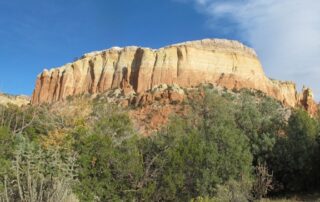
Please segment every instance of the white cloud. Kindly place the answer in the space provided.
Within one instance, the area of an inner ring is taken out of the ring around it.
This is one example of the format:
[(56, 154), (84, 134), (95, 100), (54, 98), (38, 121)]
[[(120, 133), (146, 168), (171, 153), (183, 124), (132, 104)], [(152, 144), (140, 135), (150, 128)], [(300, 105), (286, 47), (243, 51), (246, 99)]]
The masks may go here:
[(320, 0), (190, 0), (195, 3), (197, 10), (205, 14), (209, 17), (208, 23), (213, 29), (217, 29), (217, 23), (220, 27), (222, 20), (232, 20), (236, 25), (240, 33), (242, 39), (249, 42), (249, 45), (255, 48), (265, 68), (266, 73), (270, 77), (283, 80), (292, 80), (298, 83), (299, 89), (304, 84), (312, 88), (316, 94), (316, 98), (320, 99), (320, 7)]

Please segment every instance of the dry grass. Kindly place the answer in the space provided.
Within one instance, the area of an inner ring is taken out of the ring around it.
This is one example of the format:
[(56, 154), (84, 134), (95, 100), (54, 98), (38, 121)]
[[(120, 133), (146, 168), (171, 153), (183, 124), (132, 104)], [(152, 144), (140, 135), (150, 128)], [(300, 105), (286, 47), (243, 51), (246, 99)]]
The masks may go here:
[(259, 201), (261, 202), (320, 202), (320, 194), (318, 193), (314, 194), (302, 194), (294, 195), (286, 197), (275, 198), (263, 199)]

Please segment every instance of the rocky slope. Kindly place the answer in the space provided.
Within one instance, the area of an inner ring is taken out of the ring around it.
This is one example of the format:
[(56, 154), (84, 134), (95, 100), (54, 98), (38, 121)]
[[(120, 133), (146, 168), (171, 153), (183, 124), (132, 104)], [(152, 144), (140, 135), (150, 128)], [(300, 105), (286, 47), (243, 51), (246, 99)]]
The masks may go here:
[(301, 93), (297, 93), (295, 84), (291, 82), (284, 82), (272, 80), (266, 77), (260, 62), (254, 50), (245, 46), (237, 41), (232, 41), (217, 39), (205, 39), (203, 40), (182, 43), (169, 46), (155, 50), (151, 49), (132, 46), (122, 48), (116, 47), (102, 51), (94, 52), (86, 54), (77, 60), (61, 67), (43, 71), (37, 78), (36, 84), (32, 98), (32, 104), (49, 103), (66, 99), (69, 96), (81, 94), (98, 94), (111, 89), (121, 88), (126, 90), (127, 92), (142, 93), (155, 87), (161, 84), (176, 84), (182, 87), (189, 87), (196, 86), (202, 83), (210, 83), (232, 89), (237, 89), (246, 88), (259, 90), (289, 106), (294, 107), (301, 104), (309, 110), (314, 109), (315, 105), (310, 89), (306, 89)]
[(2, 105), (13, 104), (19, 106), (28, 105), (30, 102), (30, 98), (26, 96), (16, 96), (0, 93), (0, 104)]

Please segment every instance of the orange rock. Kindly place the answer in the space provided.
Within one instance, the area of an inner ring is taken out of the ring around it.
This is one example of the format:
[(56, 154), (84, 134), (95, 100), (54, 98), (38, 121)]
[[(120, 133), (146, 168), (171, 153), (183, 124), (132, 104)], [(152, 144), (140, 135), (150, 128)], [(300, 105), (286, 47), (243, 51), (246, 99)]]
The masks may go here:
[(181, 103), (184, 99), (184, 95), (177, 92), (175, 92), (171, 91), (170, 93), (169, 91), (169, 97), (170, 101), (172, 104), (176, 104)]
[(318, 106), (316, 102), (315, 102), (313, 97), (313, 93), (311, 89), (303, 87), (303, 92), (300, 99), (301, 104), (308, 113), (314, 116), (317, 114), (318, 110)]
[[(32, 104), (47, 103), (66, 99), (69, 96), (86, 93), (95, 94), (104, 92), (109, 89), (122, 88), (125, 94), (133, 92), (138, 93), (142, 93), (145, 95), (139, 97), (136, 103), (145, 104), (151, 100), (156, 99), (166, 100), (162, 96), (170, 96), (163, 93), (152, 95), (143, 93), (161, 84), (175, 84), (186, 88), (198, 85), (204, 83), (209, 83), (232, 89), (236, 89), (247, 88), (261, 91), (289, 106), (294, 107), (300, 104), (300, 94), (297, 93), (295, 84), (291, 82), (284, 82), (272, 80), (266, 77), (260, 62), (254, 50), (245, 46), (237, 41), (232, 41), (217, 39), (205, 39), (203, 40), (182, 43), (169, 46), (156, 50), (131, 46), (132, 47), (119, 48), (115, 47), (107, 50), (94, 52), (85, 55), (75, 62), (67, 64), (59, 68), (46, 70), (38, 76), (32, 98)], [(180, 95), (173, 94), (170, 99), (181, 102)]]
[(119, 103), (118, 104), (123, 107), (128, 107), (129, 105), (130, 104), (128, 99), (123, 99), (119, 100)]

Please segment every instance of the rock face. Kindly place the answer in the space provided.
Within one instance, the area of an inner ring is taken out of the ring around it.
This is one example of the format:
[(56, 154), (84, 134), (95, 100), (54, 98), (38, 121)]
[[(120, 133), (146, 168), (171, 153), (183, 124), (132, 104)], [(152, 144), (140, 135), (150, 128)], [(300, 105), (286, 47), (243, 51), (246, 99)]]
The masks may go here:
[(16, 96), (5, 94), (0, 93), (0, 104), (3, 105), (13, 104), (19, 106), (27, 105), (30, 104), (30, 98), (26, 96), (20, 95), (21, 96)]
[(312, 115), (316, 115), (318, 111), (318, 105), (315, 103), (312, 90), (308, 88), (303, 87), (303, 90), (301, 95), (300, 96), (300, 103), (302, 107), (307, 110), (308, 113)]
[(189, 87), (196, 86), (203, 83), (210, 83), (232, 89), (250, 88), (261, 91), (275, 98), (289, 106), (304, 105), (305, 98), (301, 100), (302, 95), (297, 93), (295, 84), (290, 82), (284, 82), (272, 80), (266, 77), (260, 62), (254, 50), (245, 46), (237, 41), (231, 41), (219, 39), (205, 39), (203, 40), (182, 43), (169, 46), (155, 50), (151, 49), (132, 46), (123, 48), (116, 47), (102, 51), (86, 54), (72, 63), (67, 64), (59, 68), (49, 70), (45, 70), (38, 76), (32, 99), (32, 104), (47, 103), (63, 100), (69, 96), (88, 93), (93, 94), (101, 93), (111, 89), (121, 88), (131, 92), (139, 93), (144, 92), (162, 84), (176, 84), (182, 87)]

